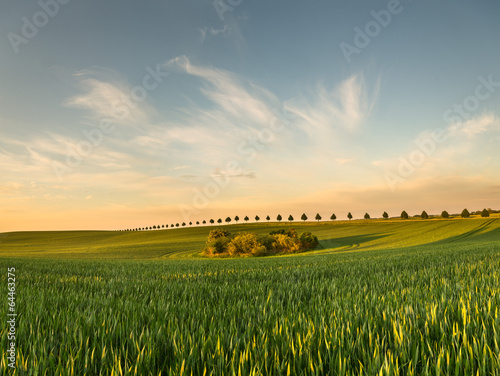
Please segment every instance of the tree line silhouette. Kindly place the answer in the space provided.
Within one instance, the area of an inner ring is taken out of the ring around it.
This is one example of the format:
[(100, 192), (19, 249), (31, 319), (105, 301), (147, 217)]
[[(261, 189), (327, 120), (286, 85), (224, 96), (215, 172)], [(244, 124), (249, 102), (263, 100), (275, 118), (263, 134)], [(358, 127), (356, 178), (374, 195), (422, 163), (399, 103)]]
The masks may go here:
[[(163, 229), (184, 227), (188, 225), (193, 226), (192, 222), (187, 223), (183, 222), (181, 223), (157, 225), (128, 229), (123, 229), (118, 231), (142, 231)], [(470, 212), (464, 208), (460, 215), (463, 218), (467, 218), (473, 215), (481, 215), (481, 217), (489, 217), (491, 213), (498, 213), (500, 210), (493, 210), (490, 208), (481, 210), (483, 211)], [(223, 221), (221, 217), (217, 220), (211, 219), (207, 222), (206, 220), (194, 222), (197, 225), (205, 225), (209, 222), (212, 226), (216, 222), (221, 225)], [(419, 215), (414, 215), (413, 218), (429, 219), (430, 217), (425, 210)], [(446, 219), (450, 217), (450, 215), (445, 209), (438, 217)], [(398, 218), (405, 219), (409, 219), (409, 216), (407, 212), (403, 210)], [(322, 217), (318, 212), (314, 219), (319, 222), (322, 218)], [(388, 213), (384, 211), (381, 218), (389, 219)], [(304, 212), (300, 219), (305, 222), (308, 218)], [(279, 213), (276, 218), (279, 223), (284, 219)], [(224, 221), (228, 224), (232, 222), (232, 218), (228, 216)], [(372, 217), (366, 212), (363, 219), (368, 220)], [(329, 219), (333, 221), (337, 219), (336, 215), (333, 213)], [(346, 215), (350, 221), (353, 217), (351, 211)], [(288, 217), (288, 221), (290, 222), (294, 221), (294, 217), (290, 214)], [(254, 219), (257, 223), (260, 221), (260, 217), (257, 214)], [(237, 224), (240, 220), (239, 216), (235, 216), (234, 220)], [(243, 219), (247, 224), (250, 219), (246, 215)], [(265, 219), (268, 222), (272, 219), (268, 214)]]

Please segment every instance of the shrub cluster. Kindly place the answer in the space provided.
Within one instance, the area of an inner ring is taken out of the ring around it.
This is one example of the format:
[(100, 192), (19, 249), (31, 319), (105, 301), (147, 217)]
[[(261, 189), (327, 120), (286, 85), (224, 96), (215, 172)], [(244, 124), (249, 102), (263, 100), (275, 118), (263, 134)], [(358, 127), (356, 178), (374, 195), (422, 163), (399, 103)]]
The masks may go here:
[(305, 232), (298, 236), (297, 232), (293, 229), (273, 231), (268, 235), (261, 236), (253, 233), (243, 232), (237, 234), (233, 236), (227, 231), (219, 228), (210, 231), (206, 245), (203, 250), (203, 254), (209, 256), (225, 255), (236, 256), (245, 255), (256, 256), (260, 256), (268, 254), (287, 253), (294, 253), (316, 248), (319, 243), (318, 238), (310, 232)]

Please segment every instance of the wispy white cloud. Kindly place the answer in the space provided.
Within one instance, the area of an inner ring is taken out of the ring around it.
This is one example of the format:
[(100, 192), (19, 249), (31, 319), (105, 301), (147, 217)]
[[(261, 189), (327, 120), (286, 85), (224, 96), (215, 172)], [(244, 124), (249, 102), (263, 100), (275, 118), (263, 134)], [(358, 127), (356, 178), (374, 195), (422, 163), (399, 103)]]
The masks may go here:
[(147, 103), (147, 100), (136, 100), (132, 94), (134, 87), (123, 80), (119, 80), (111, 74), (105, 75), (101, 70), (88, 70), (75, 73), (75, 78), (77, 78), (79, 87), (82, 93), (74, 96), (65, 101), (63, 105), (67, 107), (87, 110), (87, 118), (98, 121), (105, 120), (109, 120), (118, 125), (125, 125), (135, 127), (142, 127), (150, 121), (151, 117), (156, 114), (155, 109)]
[[(454, 123), (444, 127), (440, 136), (436, 142), (435, 135), (436, 130), (425, 130), (408, 143), (407, 151), (401, 154), (372, 162), (381, 172), (399, 174), (399, 170), (403, 164), (411, 167), (404, 167), (402, 171), (408, 171), (403, 178), (406, 186), (410, 181), (417, 182), (422, 180), (433, 179), (437, 180), (450, 175), (474, 176), (479, 172), (483, 173), (498, 168), (491, 156), (497, 147), (495, 142), (493, 145), (490, 141), (499, 135), (500, 129), (500, 119), (492, 113), (485, 113), (472, 118), (464, 122)], [(419, 163), (410, 162), (410, 156), (417, 153), (422, 156)], [(422, 151), (418, 145), (425, 145), (426, 150)]]
[(279, 102), (275, 95), (266, 89), (250, 82), (245, 85), (241, 79), (236, 75), (230, 72), (219, 69), (194, 65), (189, 60), (186, 56), (181, 56), (167, 62), (166, 66), (171, 69), (175, 69), (200, 78), (206, 83), (210, 83), (201, 88), (202, 93), (210, 100), (217, 105), (222, 112), (227, 116), (235, 117), (241, 120), (244, 119), (249, 120), (261, 125), (269, 122), (273, 107), (279, 104)]
[[(220, 164), (221, 159), (242, 158), (236, 151), (242, 142), (258, 139), (259, 132), (268, 127), (276, 117), (276, 112), (282, 112), (283, 107), (295, 117), (293, 124), (289, 124), (286, 131), (274, 135), (272, 142), (255, 151), (262, 157), (259, 166), (257, 159), (252, 162), (254, 168), (258, 170), (270, 164), (283, 162), (283, 158), (306, 164), (308, 160), (313, 168), (323, 168), (328, 159), (336, 159), (336, 163), (341, 164), (351, 162), (350, 158), (343, 158), (341, 149), (333, 150), (332, 143), (340, 143), (342, 138), (360, 131), (362, 125), (369, 116), (377, 99), (378, 93), (378, 85), (369, 93), (362, 75), (353, 75), (329, 91), (319, 84), (316, 91), (307, 96), (303, 94), (282, 102), (271, 92), (265, 88), (227, 71), (210, 67), (195, 65), (184, 55), (166, 62), (168, 69), (198, 77), (202, 81), (201, 92), (212, 103), (214, 107), (204, 107), (191, 103), (190, 108), (183, 111), (183, 117), (178, 126), (169, 127), (163, 136), (170, 140), (177, 140), (194, 148), (198, 151), (202, 150), (204, 155), (217, 156), (221, 158), (211, 158), (210, 163)], [(163, 138), (154, 136), (155, 142)]]
[(368, 118), (378, 97), (379, 83), (371, 93), (369, 93), (363, 76), (359, 74), (354, 74), (342, 82), (336, 87), (331, 90), (327, 90), (323, 85), (319, 84), (316, 88), (313, 94), (308, 97), (303, 96), (292, 100), (288, 103), (288, 110), (303, 119), (303, 129), (310, 135), (336, 132), (343, 129), (349, 132), (355, 132), (359, 130), (364, 121)]
[(465, 122), (455, 123), (451, 125), (447, 128), (447, 136), (451, 138), (462, 139), (473, 139), (477, 136), (486, 132), (491, 131), (500, 131), (500, 119), (496, 117), (493, 113), (487, 113), (482, 115), (475, 117)]

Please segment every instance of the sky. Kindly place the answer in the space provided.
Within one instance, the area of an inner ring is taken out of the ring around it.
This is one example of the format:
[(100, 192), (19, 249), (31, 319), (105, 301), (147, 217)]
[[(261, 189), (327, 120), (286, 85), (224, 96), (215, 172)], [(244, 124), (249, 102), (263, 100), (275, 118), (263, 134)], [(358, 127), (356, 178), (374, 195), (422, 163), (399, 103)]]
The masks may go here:
[(350, 212), (358, 219), (368, 212), (374, 218), (387, 211), (389, 215), (449, 212), (487, 208), (500, 209), (500, 47), (499, 2), (495, 0), (465, 1), (398, 0), (382, 1), (259, 1), (238, 0), (192, 1), (45, 0), (26, 2), (5, 0), (0, 17), (0, 231), (93, 229), (123, 229), (230, 217), (292, 215), (298, 220), (303, 212), (312, 220), (317, 212), (327, 220), (333, 212), (341, 220)]

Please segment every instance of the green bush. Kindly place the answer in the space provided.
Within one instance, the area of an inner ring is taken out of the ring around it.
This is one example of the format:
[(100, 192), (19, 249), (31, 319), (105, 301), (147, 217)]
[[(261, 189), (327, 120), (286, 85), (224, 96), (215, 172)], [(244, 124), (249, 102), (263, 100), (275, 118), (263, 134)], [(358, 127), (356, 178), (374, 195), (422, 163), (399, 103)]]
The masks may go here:
[(261, 242), (265, 247), (268, 252), (272, 252), (274, 250), (274, 246), (275, 240), (274, 236), (270, 235), (263, 235), (265, 236), (261, 236), (260, 240)]
[(244, 254), (261, 255), (266, 253), (267, 249), (262, 243), (258, 235), (251, 233), (240, 233), (231, 240), (227, 246), (227, 252), (232, 256)]
[(273, 251), (281, 253), (292, 253), (297, 252), (301, 250), (301, 244), (299, 239), (285, 235), (281, 234), (274, 235), (275, 241), (273, 244)]
[(226, 255), (235, 256), (247, 255), (258, 256), (274, 253), (296, 253), (308, 249), (312, 249), (318, 246), (319, 242), (316, 236), (309, 232), (305, 232), (299, 237), (295, 229), (290, 229), (286, 230), (282, 229), (272, 232), (268, 235), (260, 236), (256, 234), (245, 232), (232, 236), (228, 231), (218, 228), (210, 231), (203, 253), (208, 256)]
[(221, 228), (218, 228), (211, 230), (208, 236), (208, 241), (214, 240), (220, 238), (225, 237), (229, 238), (230, 237), (230, 233), (227, 231)]
[(210, 231), (206, 245), (203, 250), (203, 254), (211, 256), (219, 254), (227, 253), (228, 246), (231, 241), (231, 236), (229, 232), (221, 228), (217, 228)]
[(303, 249), (312, 249), (316, 248), (319, 244), (318, 238), (310, 232), (305, 232), (301, 234), (300, 239), (301, 245)]
[(230, 245), (231, 239), (227, 237), (221, 237), (208, 241), (203, 251), (204, 254), (207, 255), (213, 256), (214, 255), (227, 253), (228, 249), (228, 247), (229, 243)]

